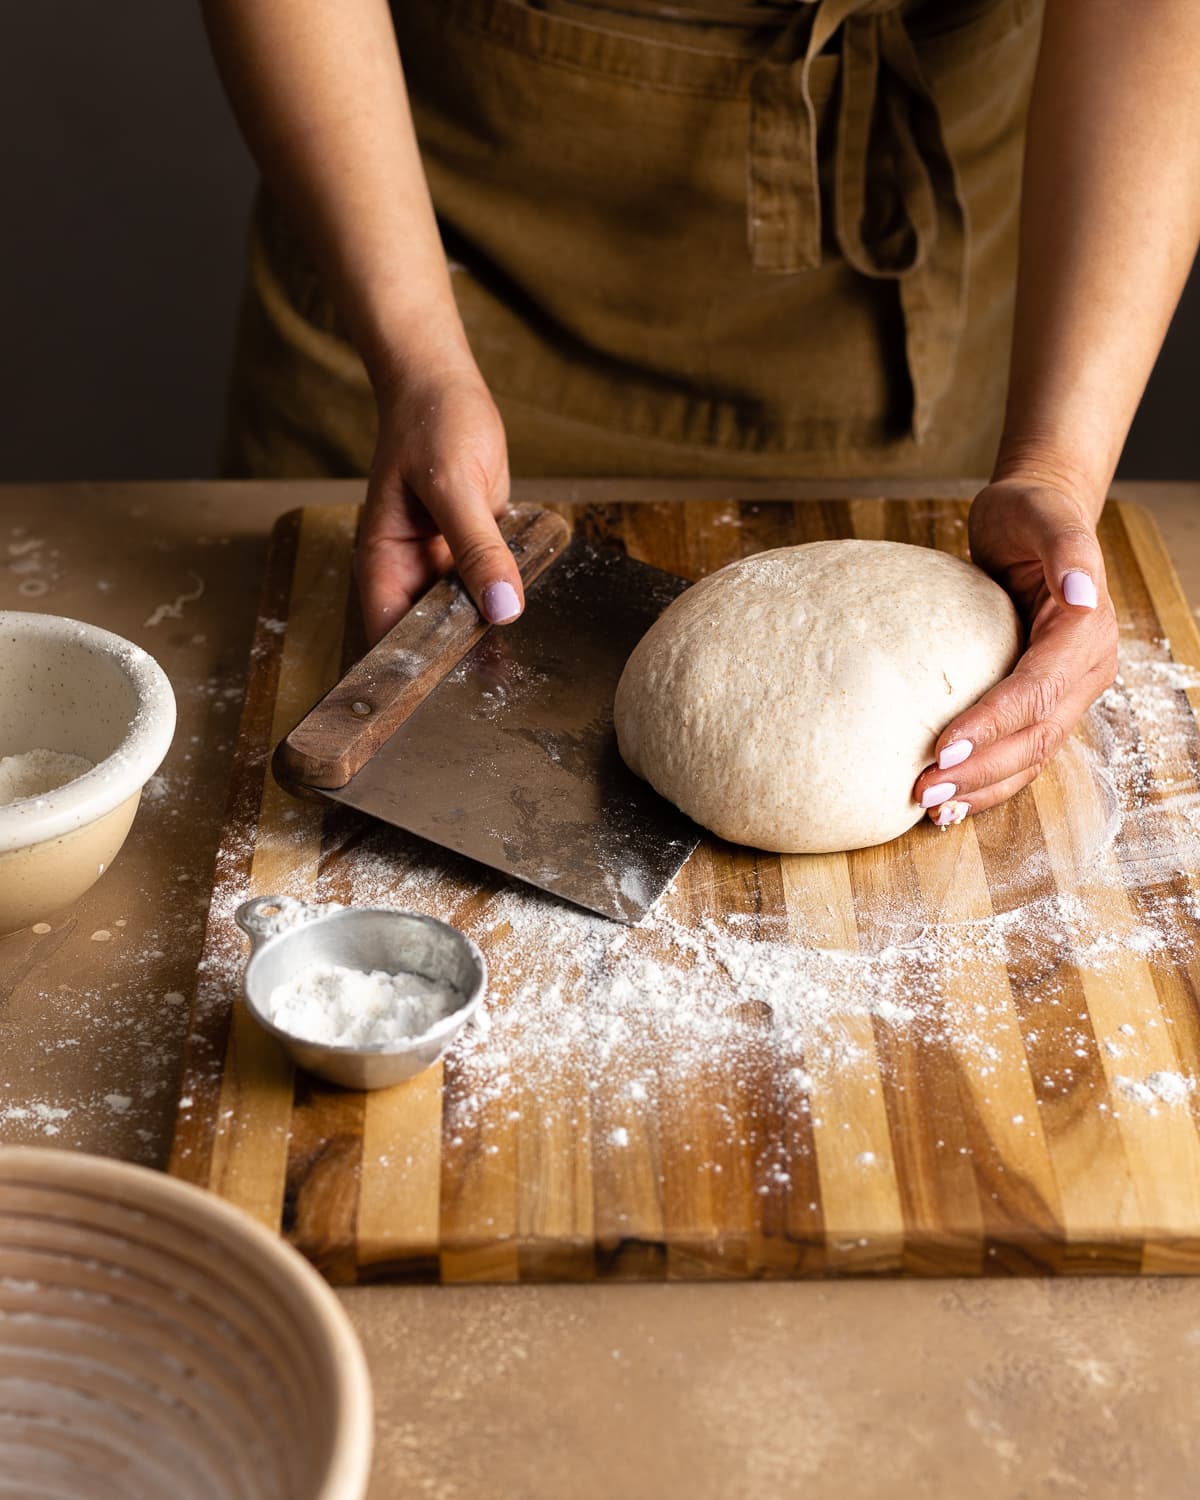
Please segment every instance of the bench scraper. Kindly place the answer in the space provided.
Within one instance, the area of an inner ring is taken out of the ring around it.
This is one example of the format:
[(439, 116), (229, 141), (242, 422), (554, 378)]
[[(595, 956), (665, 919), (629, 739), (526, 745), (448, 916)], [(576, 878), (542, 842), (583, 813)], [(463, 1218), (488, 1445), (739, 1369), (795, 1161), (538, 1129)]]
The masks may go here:
[(668, 603), (687, 587), (685, 580), (572, 536), (565, 520), (552, 512), (529, 506), (511, 508), (501, 526), (526, 584), (526, 610), (516, 622), (499, 628), (487, 626), (455, 574), (439, 581), (277, 746), (272, 767), (282, 786), (299, 795), (313, 794), (349, 806), (607, 917), (632, 924), (645, 915), (699, 842), (699, 827), (628, 770), (618, 754), (612, 714), (616, 684), (630, 651)]

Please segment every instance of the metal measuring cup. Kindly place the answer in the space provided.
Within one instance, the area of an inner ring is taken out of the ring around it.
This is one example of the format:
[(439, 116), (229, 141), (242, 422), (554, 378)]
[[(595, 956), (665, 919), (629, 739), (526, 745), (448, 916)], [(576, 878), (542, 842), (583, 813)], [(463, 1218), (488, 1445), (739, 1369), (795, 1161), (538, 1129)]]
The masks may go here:
[[(442, 1057), (481, 1003), (487, 983), (486, 961), (477, 945), (460, 930), (428, 915), (388, 909), (327, 906), (298, 902), (283, 896), (268, 894), (243, 903), (234, 916), (251, 940), (252, 951), (244, 972), (243, 991), (247, 1007), (259, 1025), (278, 1039), (299, 1067), (346, 1088), (371, 1090), (391, 1086), (422, 1072)], [(413, 973), (455, 985), (465, 998), (462, 1004), (421, 1034), (386, 1048), (358, 1048), (304, 1040), (274, 1025), (265, 1011), (272, 990), (313, 964), (335, 964), (364, 972)]]

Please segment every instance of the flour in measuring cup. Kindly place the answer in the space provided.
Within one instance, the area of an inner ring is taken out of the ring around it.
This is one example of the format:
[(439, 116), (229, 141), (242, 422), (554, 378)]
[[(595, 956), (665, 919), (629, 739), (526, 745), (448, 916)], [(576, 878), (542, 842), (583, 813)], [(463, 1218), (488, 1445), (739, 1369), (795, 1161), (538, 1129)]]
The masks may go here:
[(368, 973), (333, 964), (314, 964), (272, 990), (265, 1011), (274, 1025), (298, 1039), (321, 1044), (368, 1049), (385, 1049), (419, 1037), (466, 1002), (463, 993), (448, 982), (409, 973), (392, 974), (378, 970)]

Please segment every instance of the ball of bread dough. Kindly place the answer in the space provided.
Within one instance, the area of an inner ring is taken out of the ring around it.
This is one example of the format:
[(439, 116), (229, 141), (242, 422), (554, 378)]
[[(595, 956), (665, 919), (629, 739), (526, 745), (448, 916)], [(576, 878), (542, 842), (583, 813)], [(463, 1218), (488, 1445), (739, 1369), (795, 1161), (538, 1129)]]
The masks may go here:
[(945, 725), (1011, 671), (1020, 650), (1022, 630), (1009, 595), (977, 567), (934, 549), (889, 542), (836, 540), (767, 551), (728, 566), (681, 594), (645, 635), (628, 660), (616, 692), (615, 719), (620, 751), (628, 766), (702, 825), (728, 840), (778, 852), (838, 852), (879, 844), (912, 827), (923, 814), (911, 791), (916, 777), (932, 760), (935, 740)]

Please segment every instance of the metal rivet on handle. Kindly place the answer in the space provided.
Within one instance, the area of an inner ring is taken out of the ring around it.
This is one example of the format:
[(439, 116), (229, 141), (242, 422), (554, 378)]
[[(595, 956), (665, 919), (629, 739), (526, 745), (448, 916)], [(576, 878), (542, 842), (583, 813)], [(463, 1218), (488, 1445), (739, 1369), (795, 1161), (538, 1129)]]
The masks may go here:
[(361, 700), (357, 700), (351, 704), (352, 712), (356, 715), (362, 717), (368, 716), (373, 710), (371, 704)]

